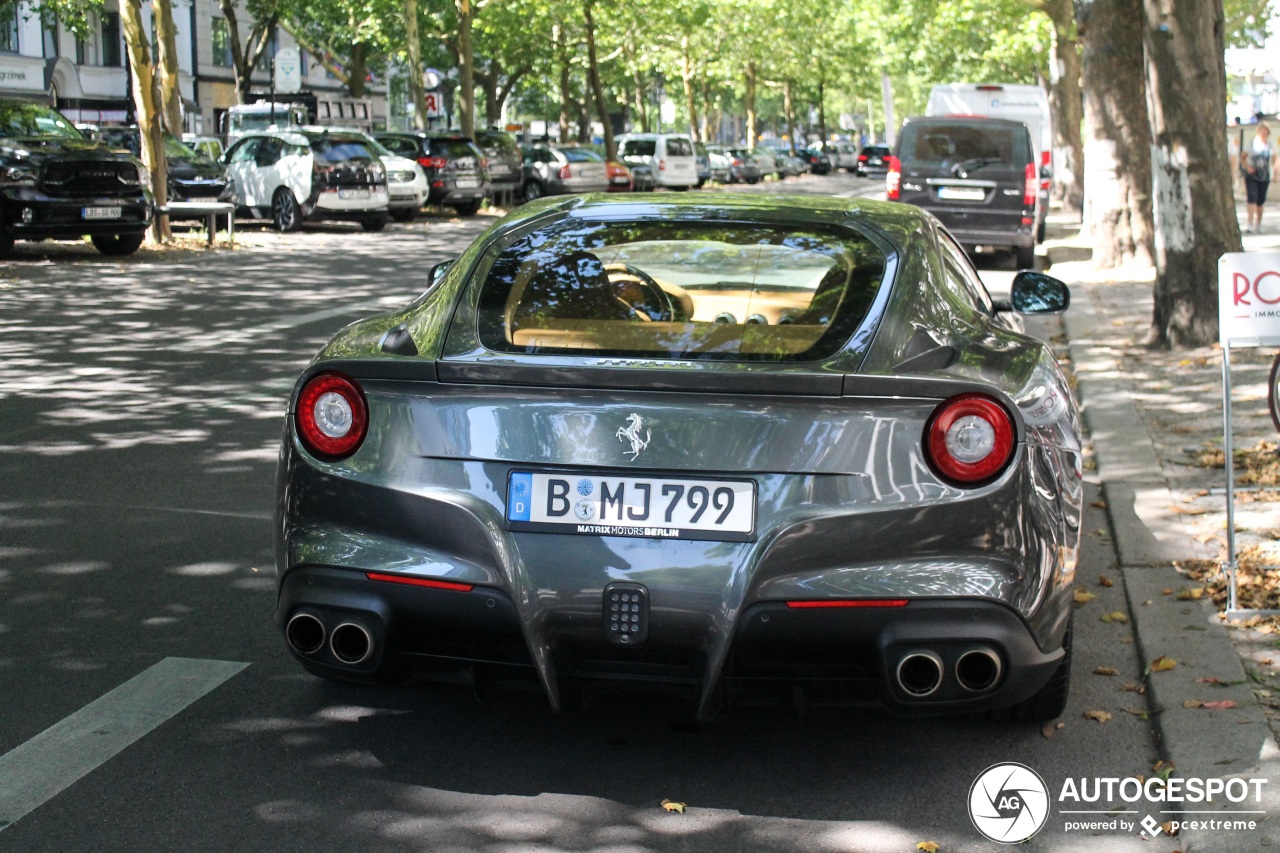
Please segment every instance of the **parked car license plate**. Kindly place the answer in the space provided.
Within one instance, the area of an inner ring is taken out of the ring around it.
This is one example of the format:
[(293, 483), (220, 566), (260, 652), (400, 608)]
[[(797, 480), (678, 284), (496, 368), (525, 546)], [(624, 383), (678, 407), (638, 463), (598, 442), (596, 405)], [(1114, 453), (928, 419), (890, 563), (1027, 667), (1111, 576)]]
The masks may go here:
[(965, 187), (943, 186), (938, 188), (937, 195), (938, 199), (951, 200), (974, 201), (982, 201), (985, 197), (985, 191), (979, 187)]
[(751, 541), (754, 537), (756, 483), (750, 480), (712, 480), (622, 476), (591, 474), (568, 474), (516, 471), (509, 476), (506, 518), (511, 529), (543, 532), (633, 537), (731, 541)]
[(82, 209), (82, 218), (86, 220), (100, 220), (119, 219), (122, 215), (122, 207), (87, 207)]
[(371, 194), (369, 189), (339, 189), (339, 199), (369, 199)]
[(455, 185), (459, 188), (469, 189), (470, 188), (476, 188), (480, 186), (480, 180), (473, 178), (458, 178)]

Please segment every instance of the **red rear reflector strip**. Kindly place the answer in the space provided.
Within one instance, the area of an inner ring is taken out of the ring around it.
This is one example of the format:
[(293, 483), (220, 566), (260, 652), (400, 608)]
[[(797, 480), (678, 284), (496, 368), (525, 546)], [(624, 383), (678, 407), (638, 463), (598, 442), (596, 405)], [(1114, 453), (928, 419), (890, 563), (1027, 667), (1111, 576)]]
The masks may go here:
[(406, 576), (367, 572), (366, 577), (370, 580), (437, 589), (465, 592), (470, 592), (475, 587), (470, 584), (443, 581)]
[(903, 607), (907, 605), (909, 600), (905, 599), (856, 599), (852, 600), (813, 600), (791, 601), (786, 602), (788, 608), (797, 609), (836, 608), (866, 608)]

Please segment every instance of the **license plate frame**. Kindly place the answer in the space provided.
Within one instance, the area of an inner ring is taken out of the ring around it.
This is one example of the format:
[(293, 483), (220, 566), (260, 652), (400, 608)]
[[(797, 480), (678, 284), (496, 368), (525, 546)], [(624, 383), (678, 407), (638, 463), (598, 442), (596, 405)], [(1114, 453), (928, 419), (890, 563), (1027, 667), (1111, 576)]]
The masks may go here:
[(473, 178), (457, 178), (455, 181), (457, 187), (461, 189), (475, 189), (480, 187), (481, 183), (479, 179)]
[(954, 186), (939, 186), (937, 190), (937, 196), (939, 200), (977, 202), (984, 201), (986, 197), (986, 191), (980, 187)]
[(706, 541), (755, 541), (758, 506), (758, 488), (755, 479), (628, 474), (521, 469), (509, 472), (504, 517), (509, 530), (580, 535)]
[(82, 220), (91, 221), (117, 220), (122, 218), (123, 210), (121, 206), (95, 206), (82, 208)]
[(372, 191), (365, 188), (340, 189), (338, 192), (339, 199), (348, 200), (369, 200), (372, 196)]

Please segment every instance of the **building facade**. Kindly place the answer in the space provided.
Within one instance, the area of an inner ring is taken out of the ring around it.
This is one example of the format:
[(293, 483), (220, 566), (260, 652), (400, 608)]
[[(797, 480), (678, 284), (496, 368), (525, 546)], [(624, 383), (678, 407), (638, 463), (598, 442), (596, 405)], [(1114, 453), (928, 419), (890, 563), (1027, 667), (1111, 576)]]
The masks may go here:
[[(124, 124), (133, 121), (130, 77), (117, 0), (106, 0), (101, 9), (90, 13), (87, 36), (78, 37), (55, 19), (43, 17), (38, 0), (0, 0), (0, 97), (20, 97), (52, 104), (74, 122), (95, 125)], [(216, 0), (172, 0), (185, 131), (212, 135), (220, 132), (219, 117), (237, 101), (228, 22)], [(346, 88), (318, 62), (301, 50), (303, 87), (322, 99), (341, 100)], [(282, 27), (278, 29), (252, 78), (254, 91), (268, 92), (271, 80), (271, 56), (282, 47), (298, 47)], [(386, 123), (386, 86), (376, 79), (366, 87), (375, 122)], [(246, 38), (254, 20), (242, 7), (236, 8), (241, 39)], [(153, 33), (152, 4), (142, 6), (143, 26)]]

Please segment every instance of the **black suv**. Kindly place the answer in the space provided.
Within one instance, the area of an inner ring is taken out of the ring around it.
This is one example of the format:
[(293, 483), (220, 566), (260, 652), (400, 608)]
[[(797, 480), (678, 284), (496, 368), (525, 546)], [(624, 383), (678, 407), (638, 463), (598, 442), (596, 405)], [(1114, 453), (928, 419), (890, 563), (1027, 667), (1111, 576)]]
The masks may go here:
[(433, 134), (419, 131), (376, 133), (373, 138), (395, 154), (415, 160), (423, 167), (429, 186), (428, 203), (452, 207), (462, 216), (474, 216), (492, 192), (487, 160), (478, 147), (467, 137), (456, 134)]
[(933, 213), (968, 251), (980, 245), (1013, 249), (1019, 268), (1032, 268), (1038, 215), (1039, 175), (1027, 126), (1018, 121), (973, 117), (923, 117), (906, 119), (899, 136), (886, 180), (888, 199), (917, 205)]
[(134, 158), (87, 139), (65, 118), (53, 109), (34, 102), (0, 98), (0, 257), (9, 254), (16, 239), (77, 239), (88, 234), (97, 250), (108, 255), (128, 255), (140, 247), (153, 216), (153, 204), (142, 165)]
[(866, 177), (873, 174), (884, 175), (888, 170), (888, 160), (892, 153), (888, 146), (878, 145), (866, 145), (859, 152), (855, 169), (857, 177)]

